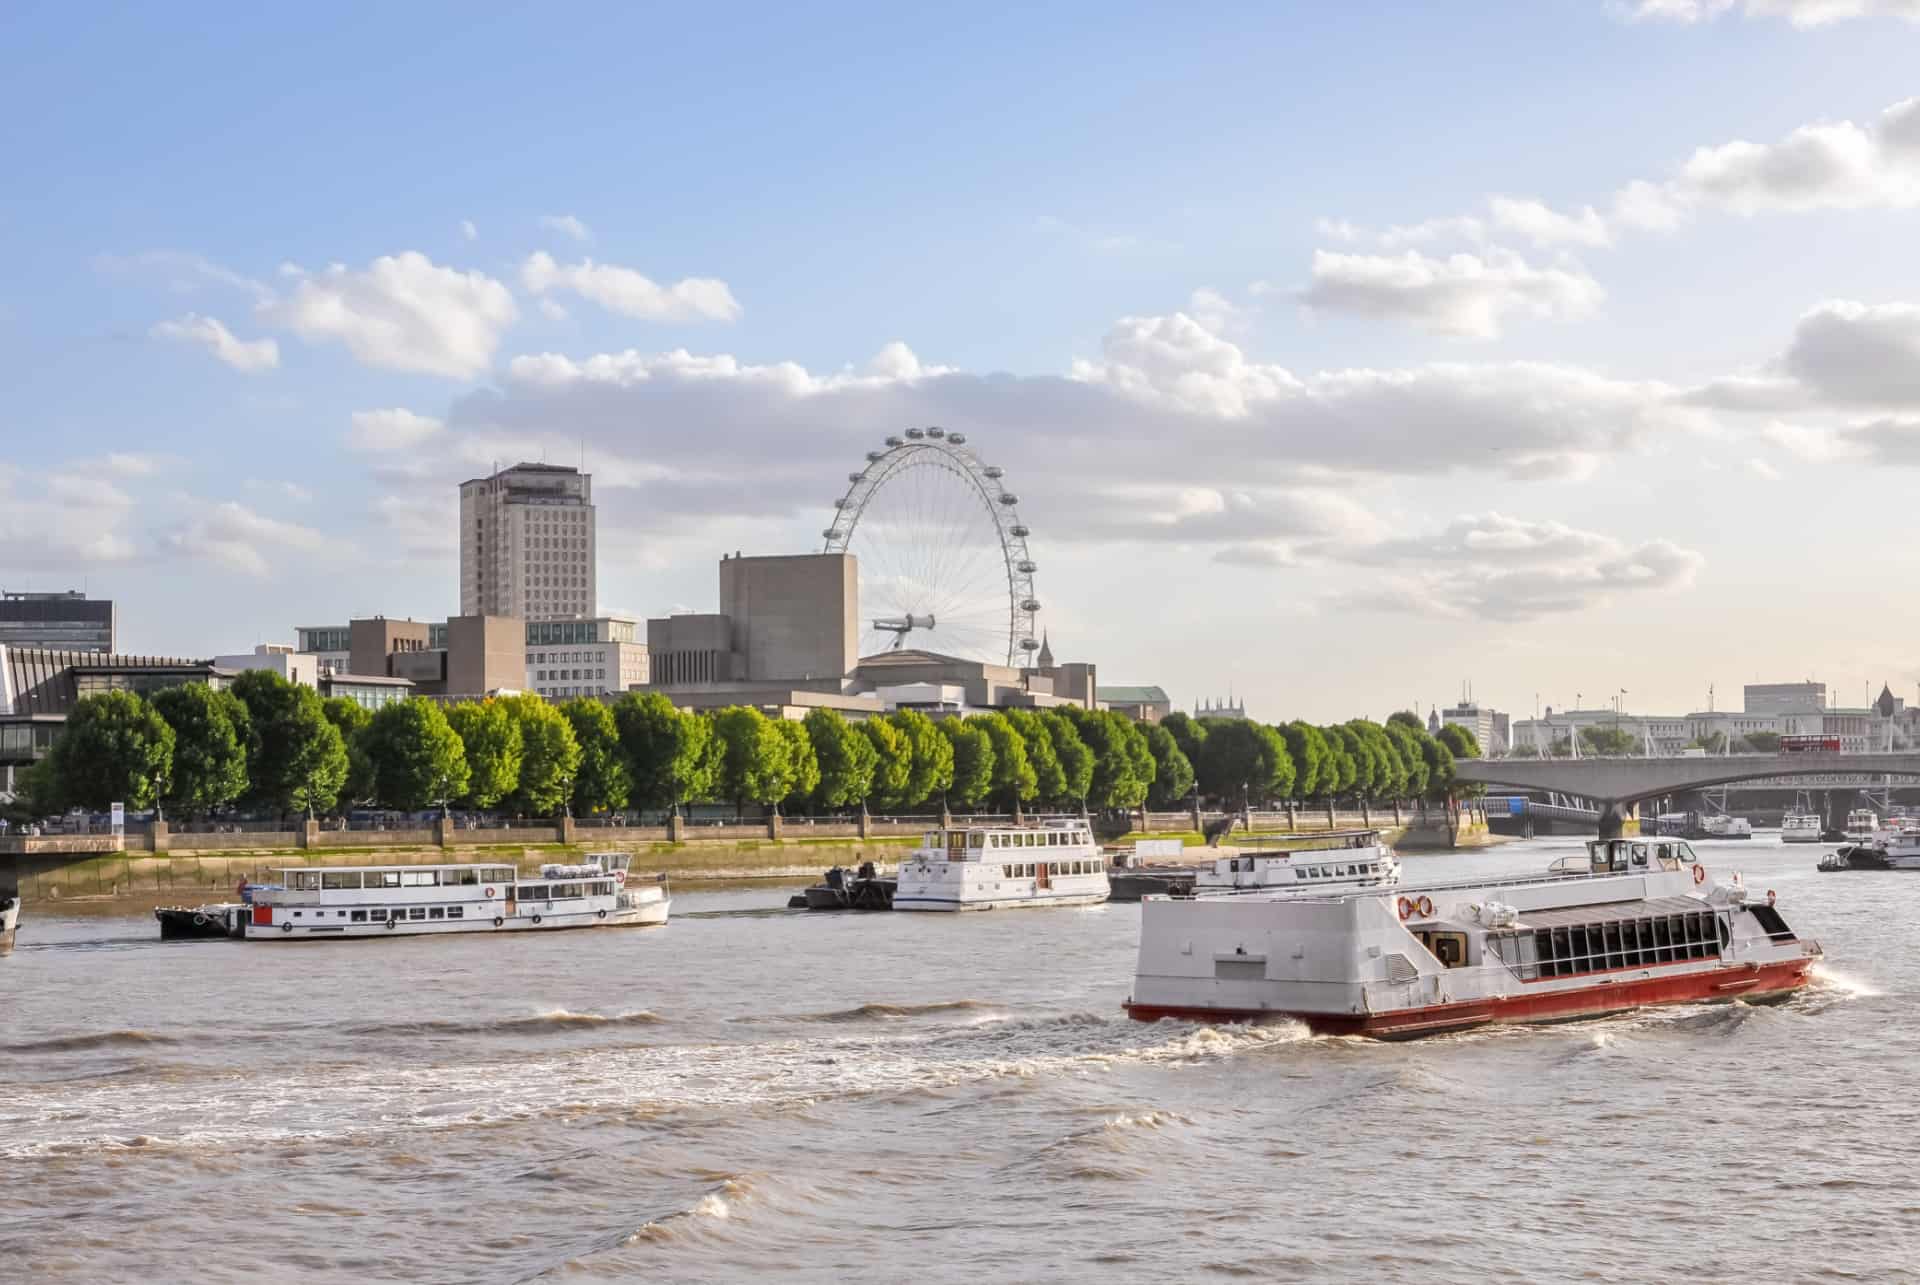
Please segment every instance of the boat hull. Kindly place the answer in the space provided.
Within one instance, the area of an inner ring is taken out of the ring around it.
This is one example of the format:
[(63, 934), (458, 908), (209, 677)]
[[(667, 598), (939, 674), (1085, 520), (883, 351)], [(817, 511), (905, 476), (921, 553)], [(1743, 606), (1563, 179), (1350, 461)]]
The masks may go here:
[(1289, 1020), (1301, 1021), (1317, 1034), (1362, 1036), (1385, 1039), (1408, 1039), (1495, 1024), (1540, 1024), (1594, 1018), (1645, 1007), (1734, 1001), (1771, 1002), (1784, 999), (1807, 984), (1815, 959), (1808, 956), (1771, 963), (1726, 966), (1678, 974), (1372, 1013), (1291, 1012), (1127, 1003), (1124, 1010), (1137, 1021), (1171, 1019), (1210, 1023), (1232, 1023)]
[(892, 907), (898, 911), (947, 912), (965, 912), (1007, 909), (1085, 906), (1101, 904), (1109, 899), (1107, 890), (1096, 892), (1050, 894), (996, 898), (963, 899), (950, 895), (896, 894)]

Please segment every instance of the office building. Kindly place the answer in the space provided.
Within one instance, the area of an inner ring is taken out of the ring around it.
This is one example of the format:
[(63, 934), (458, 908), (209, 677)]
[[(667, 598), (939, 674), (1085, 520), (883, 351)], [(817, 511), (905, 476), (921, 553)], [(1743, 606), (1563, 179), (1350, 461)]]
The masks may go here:
[(1510, 723), (1507, 715), (1478, 705), (1471, 701), (1464, 701), (1452, 707), (1437, 709), (1438, 723), (1461, 726), (1472, 735), (1484, 755), (1497, 756), (1506, 753)]
[(486, 477), (460, 483), (460, 609), (465, 616), (511, 616), (530, 621), (589, 618), (596, 614), (596, 526), (590, 475), (567, 466), (521, 463)]
[(112, 653), (115, 646), (116, 622), (115, 606), (112, 600), (95, 600), (78, 591), (44, 593), (0, 591), (0, 643), (9, 646), (85, 652)]
[(351, 667), (351, 640), (349, 627), (345, 625), (301, 626), (295, 628), (296, 640), (294, 650), (300, 653), (314, 655), (321, 673), (348, 672)]
[(290, 682), (309, 687), (317, 687), (320, 671), (318, 658), (283, 644), (259, 644), (249, 653), (216, 655), (211, 662), (217, 668), (239, 672), (251, 670), (270, 670)]
[(650, 679), (650, 647), (638, 640), (638, 622), (618, 617), (598, 617), (589, 620), (526, 622), (527, 688), (554, 701), (579, 696), (621, 692), (647, 684)]

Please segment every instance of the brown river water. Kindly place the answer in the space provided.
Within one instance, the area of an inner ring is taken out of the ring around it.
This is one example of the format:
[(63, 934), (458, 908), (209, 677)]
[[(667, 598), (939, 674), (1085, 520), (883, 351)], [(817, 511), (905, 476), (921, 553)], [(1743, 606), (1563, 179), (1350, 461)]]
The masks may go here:
[[(15, 954), (0, 960), (0, 1281), (895, 1281), (1309, 1279), (1376, 1281), (1896, 1280), (1920, 1277), (1920, 973), (1920, 927), (1907, 911), (1920, 877), (1891, 873), (1815, 874), (1816, 846), (1782, 849), (1770, 833), (1748, 844), (1701, 845), (1712, 865), (1778, 891), (1787, 922), (1828, 950), (1818, 985), (1783, 1005), (1677, 1007), (1563, 1026), (1500, 1029), (1400, 1044), (1309, 1036), (1297, 1026), (1215, 1027), (1125, 1020), (1139, 917), (1137, 905), (974, 915), (822, 915), (778, 910), (790, 888), (677, 890), (672, 924), (660, 929), (285, 945), (161, 942), (147, 912), (27, 904)], [(1408, 881), (1538, 871), (1577, 842), (1541, 839), (1474, 854), (1407, 857)]]

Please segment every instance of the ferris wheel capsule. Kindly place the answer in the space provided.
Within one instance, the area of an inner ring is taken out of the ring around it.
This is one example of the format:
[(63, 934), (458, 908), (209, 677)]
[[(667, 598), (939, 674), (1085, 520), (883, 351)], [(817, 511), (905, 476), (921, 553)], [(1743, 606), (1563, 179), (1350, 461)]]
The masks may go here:
[(885, 458), (885, 452), (876, 450), (866, 452), (866, 459), (871, 463), (876, 463)]
[(989, 465), (982, 470), (985, 476), (991, 479), (997, 480), (1004, 477), (1004, 471), (1001, 467)]
[(939, 440), (945, 436), (945, 430), (936, 426), (930, 426), (925, 431), (928, 438)]
[(905, 436), (909, 439), (916, 440), (922, 440), (926, 435), (922, 429), (918, 428), (910, 428), (906, 430)]
[(904, 445), (903, 439), (898, 436), (890, 435), (883, 440), (888, 447), (898, 447)]
[(947, 440), (954, 445), (964, 445), (967, 440), (964, 434), (956, 432), (947, 434)]

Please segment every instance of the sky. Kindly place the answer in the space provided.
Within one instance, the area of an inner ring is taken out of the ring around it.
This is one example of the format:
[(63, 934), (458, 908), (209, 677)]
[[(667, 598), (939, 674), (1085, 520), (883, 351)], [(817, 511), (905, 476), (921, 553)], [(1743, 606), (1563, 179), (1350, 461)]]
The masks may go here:
[(1920, 567), (1906, 502), (1920, 475), (1920, 0), (1527, 0), (1519, 3), (976, 6), (932, 17), (893, 6), (211, 9), (10, 4), (0, 11), (0, 243), (0, 589), (83, 589), (118, 600), (122, 651), (203, 656), (292, 640), (292, 628), (377, 613), (438, 619), (458, 611), (456, 483), (518, 458), (584, 465), (596, 476), (601, 608), (640, 616), (713, 608), (719, 554), (811, 552), (862, 454), (911, 425), (961, 430), (1018, 492), (1052, 649), (1118, 683), (1163, 685), (1180, 705), (1233, 692), (1260, 718), (1330, 720), (1474, 697), (1518, 715), (1575, 702), (1661, 712), (1735, 707), (1742, 683), (1817, 678), (1847, 704), (1868, 686), (1920, 694)]

